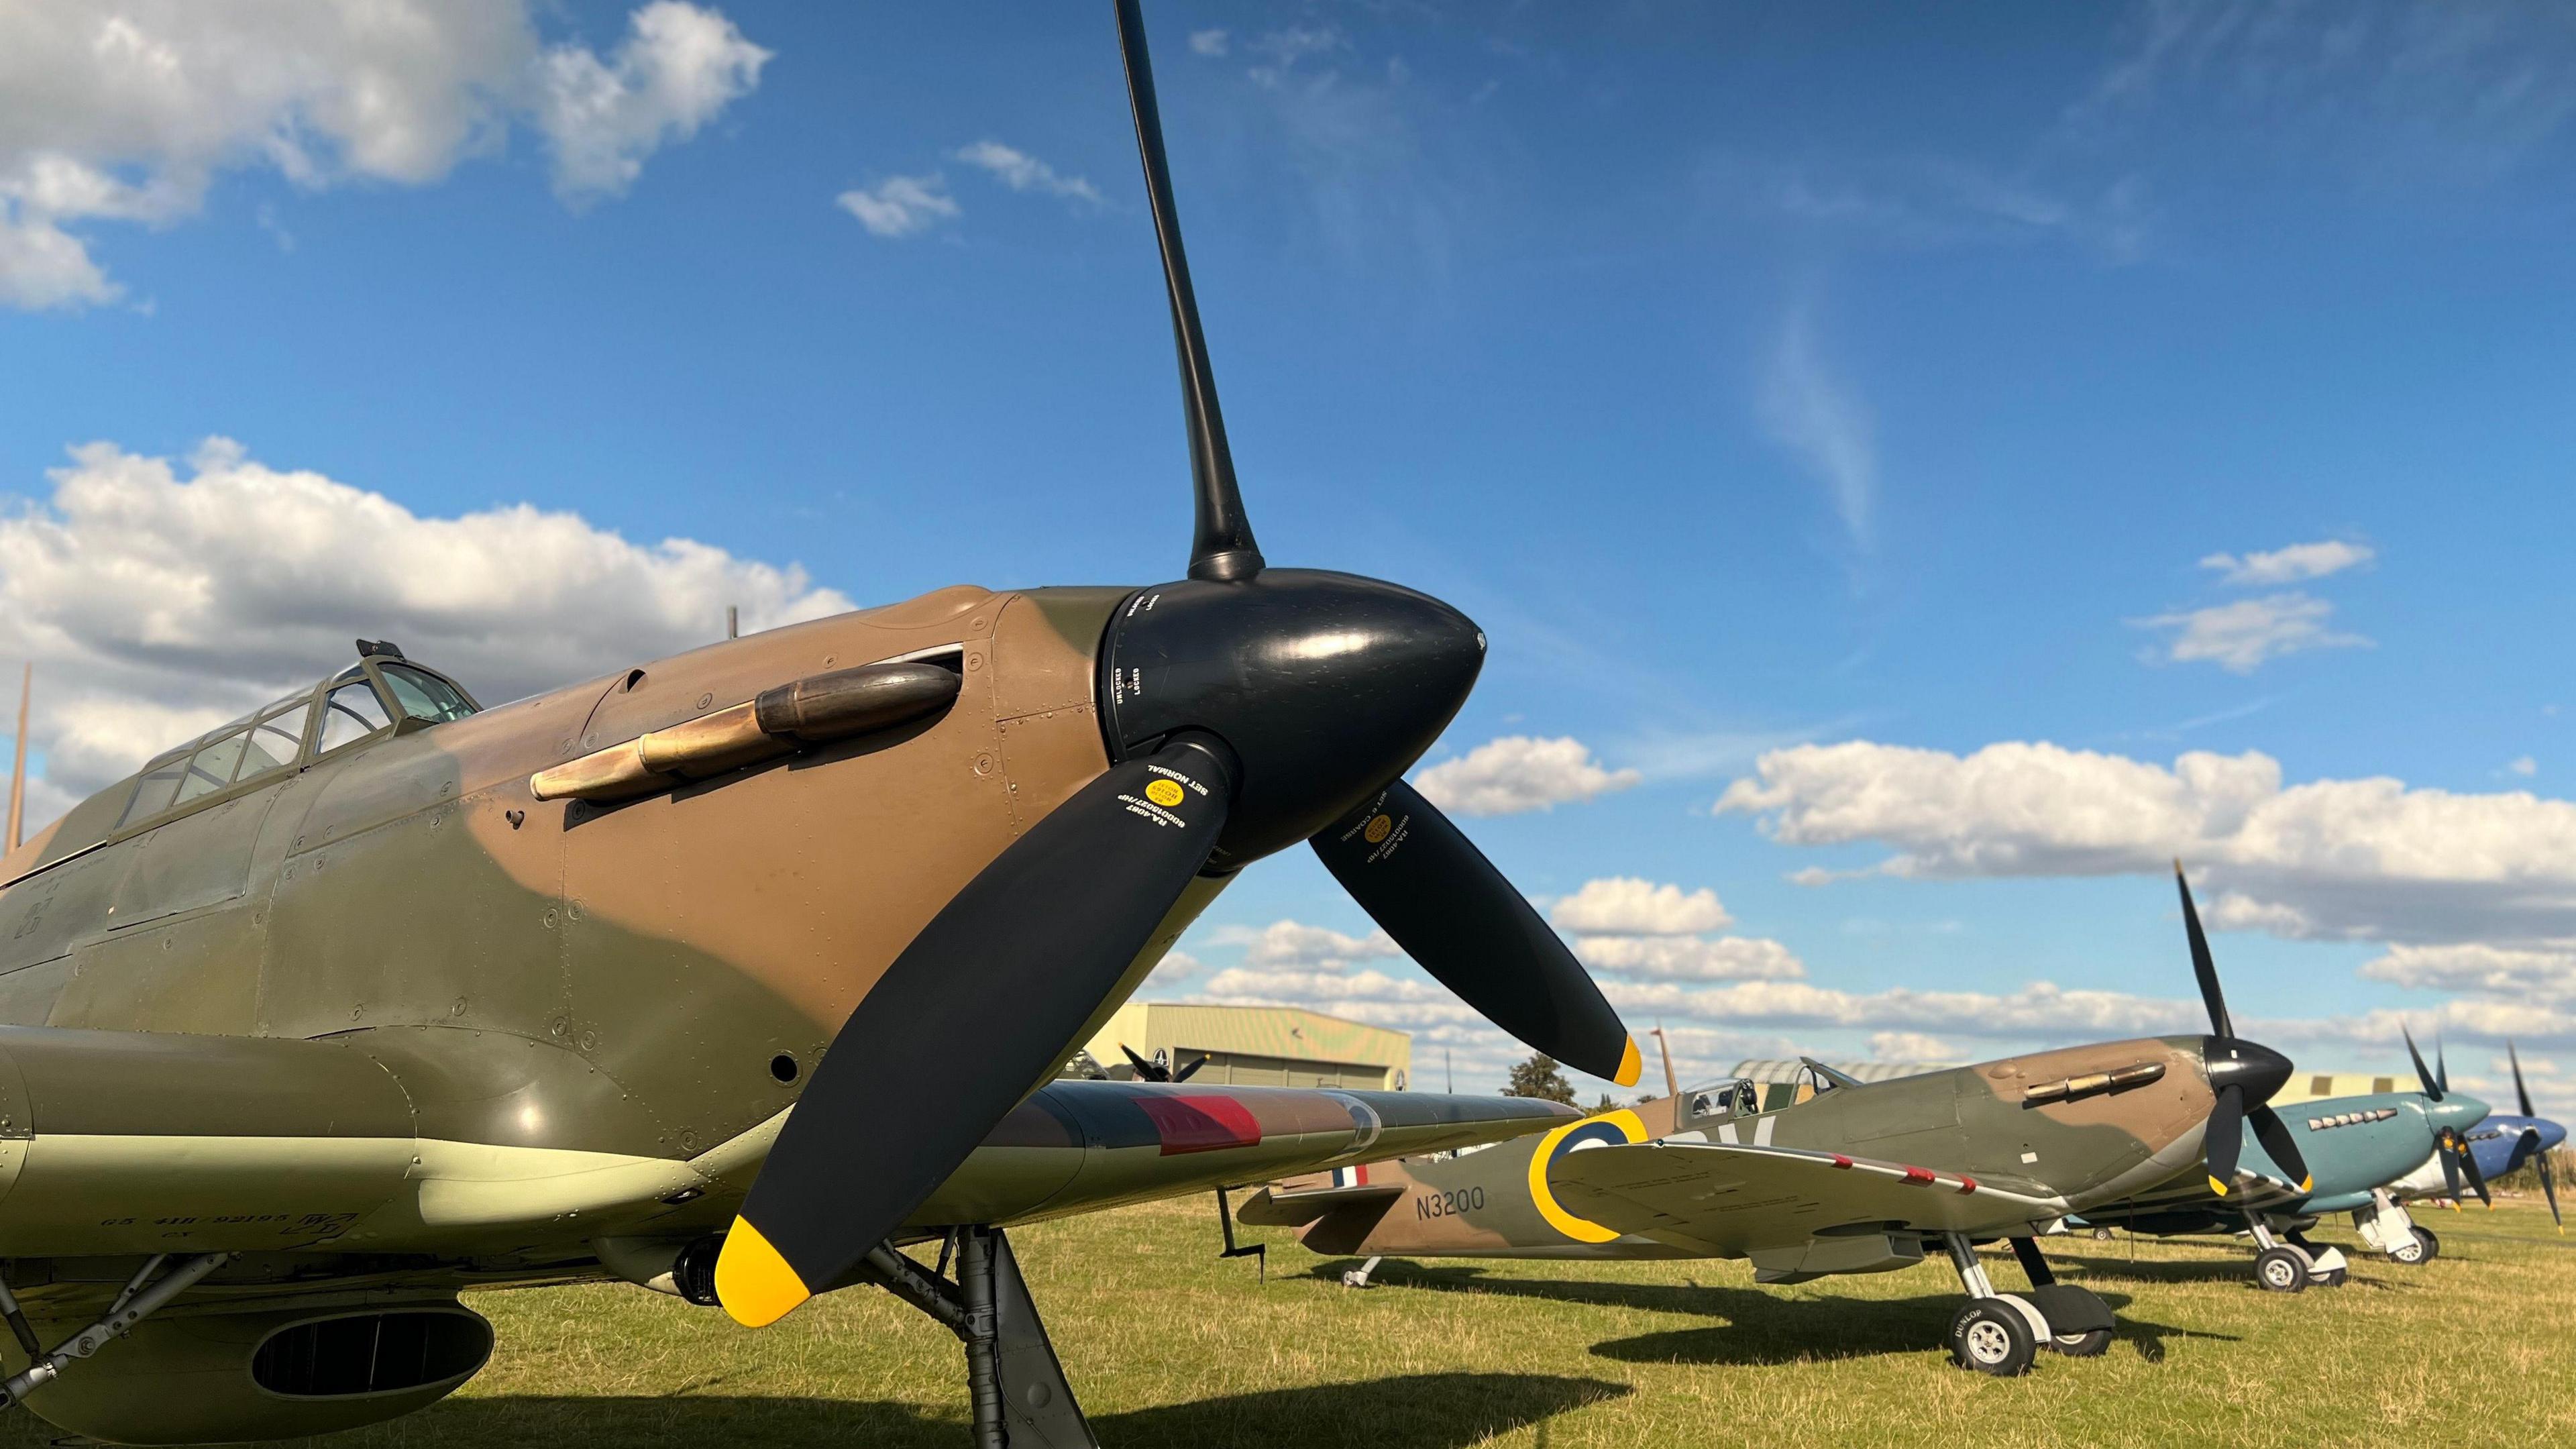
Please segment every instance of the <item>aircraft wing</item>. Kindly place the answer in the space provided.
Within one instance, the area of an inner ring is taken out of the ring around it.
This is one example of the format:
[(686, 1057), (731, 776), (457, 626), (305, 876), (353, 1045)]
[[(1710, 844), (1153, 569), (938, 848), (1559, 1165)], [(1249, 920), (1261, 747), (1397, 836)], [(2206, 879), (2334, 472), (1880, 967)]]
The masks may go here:
[(2064, 1215), (2066, 1201), (2031, 1183), (2002, 1183), (1950, 1172), (1806, 1149), (1744, 1145), (1651, 1142), (1579, 1150), (1558, 1156), (1547, 1171), (1550, 1185), (1565, 1209), (1603, 1225), (1696, 1251), (1732, 1256), (1803, 1243), (1837, 1229), (1865, 1224), (1890, 1230), (1991, 1232)]
[(1338, 1208), (1364, 1204), (1386, 1205), (1404, 1196), (1405, 1188), (1397, 1184), (1375, 1185), (1360, 1184), (1319, 1188), (1299, 1191), (1283, 1191), (1278, 1186), (1265, 1187), (1246, 1200), (1236, 1212), (1237, 1222), (1258, 1226), (1301, 1227)]
[(1504, 1141), (1580, 1119), (1575, 1109), (1539, 1099), (1355, 1090), (1056, 1080), (1018, 1106), (907, 1222), (908, 1233), (962, 1221), (1005, 1225), (1297, 1176), (1324, 1168)]

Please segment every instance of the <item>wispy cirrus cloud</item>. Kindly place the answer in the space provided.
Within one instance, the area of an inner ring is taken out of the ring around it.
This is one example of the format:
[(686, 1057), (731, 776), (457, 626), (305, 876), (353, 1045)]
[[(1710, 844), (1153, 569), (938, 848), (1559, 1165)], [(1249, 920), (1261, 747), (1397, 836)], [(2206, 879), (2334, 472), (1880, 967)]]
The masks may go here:
[(1811, 310), (1803, 305), (1789, 311), (1765, 366), (1758, 409), (1766, 431), (1810, 476), (1823, 491), (1851, 547), (1864, 555), (1874, 548), (1879, 469), (1873, 415), (1854, 390), (1828, 367), (1821, 351)]
[(1103, 204), (1103, 196), (1085, 177), (1060, 173), (1054, 167), (1024, 151), (987, 138), (954, 151), (954, 159), (989, 174), (1015, 192), (1033, 192), (1096, 206)]

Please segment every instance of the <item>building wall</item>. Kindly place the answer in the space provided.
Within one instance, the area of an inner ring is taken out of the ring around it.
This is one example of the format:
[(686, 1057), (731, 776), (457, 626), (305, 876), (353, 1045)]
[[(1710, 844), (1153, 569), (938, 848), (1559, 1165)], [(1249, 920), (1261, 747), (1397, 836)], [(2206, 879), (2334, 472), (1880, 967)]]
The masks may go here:
[(1116, 1078), (1133, 1076), (1122, 1045), (1151, 1060), (1159, 1049), (1175, 1069), (1204, 1054), (1211, 1060), (1189, 1079), (1203, 1084), (1326, 1087), (1375, 1090), (1402, 1089), (1410, 1084), (1410, 1035), (1297, 1008), (1241, 1007), (1129, 1002), (1112, 1015), (1086, 1048), (1095, 1062)]

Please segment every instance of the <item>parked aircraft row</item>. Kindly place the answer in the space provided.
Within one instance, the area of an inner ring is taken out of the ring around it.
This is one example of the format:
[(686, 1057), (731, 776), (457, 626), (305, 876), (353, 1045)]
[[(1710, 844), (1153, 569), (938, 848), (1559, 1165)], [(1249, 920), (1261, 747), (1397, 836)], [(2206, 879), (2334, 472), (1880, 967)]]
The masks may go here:
[[(2268, 1105), (2293, 1069), (2286, 1057), (2236, 1037), (2190, 890), (2177, 872), (2183, 916), (2213, 1034), (2095, 1044), (1865, 1084), (1810, 1058), (1789, 1104), (1764, 1109), (1748, 1080), (1680, 1090), (1666, 1059), (1667, 1094), (1493, 1148), (1380, 1162), (1275, 1183), (1241, 1204), (1241, 1222), (1293, 1228), (1318, 1253), (1366, 1258), (1344, 1281), (1364, 1287), (1383, 1258), (1751, 1259), (1756, 1283), (1789, 1285), (1832, 1274), (1884, 1272), (1946, 1257), (1967, 1296), (1948, 1328), (1948, 1349), (1963, 1368), (2017, 1376), (2045, 1349), (2081, 1358), (2106, 1351), (2116, 1326), (2110, 1308), (2089, 1291), (2057, 1281), (2042, 1246), (2053, 1233), (2116, 1226), (2140, 1233), (2246, 1235), (2256, 1249), (2254, 1281), (2284, 1293), (2347, 1281), (2345, 1255), (2306, 1236), (2322, 1217), (2346, 1212), (2365, 1243), (2403, 1263), (2437, 1254), (2438, 1236), (2412, 1221), (2403, 1202), (2468, 1185), (2485, 1198), (2487, 1178), (2533, 1162), (2557, 1212), (2547, 1156), (2565, 1129), (2535, 1117), (2514, 1056), (2521, 1117), (2499, 1117), (2415, 1056), (2422, 1091)], [(1999, 1291), (1976, 1249), (2006, 1242), (2030, 1286)]]
[[(1006, 1236), (1014, 1225), (1229, 1184), (1283, 1181), (1246, 1211), (1356, 1250), (1527, 1252), (1559, 1256), (1743, 1254), (1776, 1283), (1947, 1256), (1969, 1294), (1950, 1336), (1963, 1362), (2002, 1372), (2040, 1345), (2097, 1353), (2116, 1325), (2090, 1293), (2052, 1281), (2035, 1243), (2048, 1226), (2151, 1211), (2185, 1227), (2247, 1213), (2307, 1279), (2335, 1270), (2297, 1234), (2360, 1190), (2383, 1246), (2414, 1233), (2387, 1177), (2336, 1176), (2349, 1144), (2444, 1144), (2451, 1170), (2486, 1172), (2479, 1111), (2454, 1093), (2309, 1118), (2270, 1107), (2291, 1063), (2234, 1031), (2196, 917), (2189, 931), (2210, 1033), (2073, 1048), (1866, 1087), (1819, 1068), (1811, 1100), (1763, 1113), (1723, 1086), (1589, 1118), (1547, 1101), (1051, 1079), (1242, 871), (1302, 841), (1410, 957), (1514, 1037), (1596, 1076), (1637, 1083), (1639, 1047), (1563, 941), (1457, 826), (1403, 780), (1473, 688), (1486, 637), (1446, 603), (1386, 581), (1267, 565), (1245, 513), (1189, 280), (1137, 3), (1118, 0), (1117, 24), (1179, 357), (1196, 524), (1183, 580), (996, 593), (967, 585), (641, 662), (497, 708), (386, 640), (359, 640), (353, 662), (142, 763), (0, 858), (0, 1401), (101, 1441), (171, 1443), (286, 1437), (386, 1420), (435, 1402), (484, 1367), (494, 1342), (463, 1290), (619, 1278), (764, 1326), (817, 1294), (865, 1284), (890, 1292), (961, 1339), (980, 1446), (1092, 1445)], [(2011, 1241), (2034, 1286), (1997, 1291), (1974, 1249)], [(1437, 1190), (1457, 1212), (1392, 1212)]]

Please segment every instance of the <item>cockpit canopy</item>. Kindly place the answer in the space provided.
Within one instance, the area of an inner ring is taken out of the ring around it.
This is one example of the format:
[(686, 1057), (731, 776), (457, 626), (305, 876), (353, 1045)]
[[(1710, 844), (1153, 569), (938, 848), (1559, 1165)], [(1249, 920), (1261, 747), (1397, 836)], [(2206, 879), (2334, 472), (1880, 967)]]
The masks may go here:
[(481, 708), (455, 681), (403, 657), (399, 648), (387, 642), (359, 640), (359, 661), (314, 687), (282, 698), (160, 755), (143, 767), (110, 834), (126, 830), (209, 797), (389, 734), (409, 732), (472, 715)]
[(1695, 1126), (1701, 1123), (1756, 1115), (1761, 1109), (1757, 1089), (1749, 1079), (1735, 1078), (1683, 1091), (1677, 1114), (1683, 1127)]

